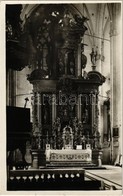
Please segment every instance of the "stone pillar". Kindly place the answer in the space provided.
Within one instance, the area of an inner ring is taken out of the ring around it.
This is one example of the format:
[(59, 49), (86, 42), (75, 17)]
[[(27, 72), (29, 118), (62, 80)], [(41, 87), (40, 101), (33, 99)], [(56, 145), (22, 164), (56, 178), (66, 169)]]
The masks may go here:
[(92, 151), (92, 159), (93, 163), (94, 163), (99, 167), (103, 166), (102, 165), (102, 152), (100, 140), (100, 136), (99, 123), (99, 105), (98, 96), (98, 92), (99, 91), (95, 90), (92, 95), (92, 131), (94, 143)]
[[(122, 90), (121, 86), (122, 82), (122, 41), (121, 33), (122, 31), (121, 16), (121, 4), (119, 3), (114, 3), (114, 4), (109, 6), (111, 6), (111, 12), (110, 31), (111, 51), (111, 131), (112, 139), (111, 156), (111, 160), (113, 164), (118, 154), (119, 154), (120, 156), (122, 147), (121, 148), (122, 142), (122, 129), (121, 125), (122, 111), (122, 105), (121, 96)], [(114, 141), (115, 143), (113, 136), (113, 128), (114, 128), (117, 127), (119, 128), (119, 136), (117, 144), (118, 145), (114, 145)]]

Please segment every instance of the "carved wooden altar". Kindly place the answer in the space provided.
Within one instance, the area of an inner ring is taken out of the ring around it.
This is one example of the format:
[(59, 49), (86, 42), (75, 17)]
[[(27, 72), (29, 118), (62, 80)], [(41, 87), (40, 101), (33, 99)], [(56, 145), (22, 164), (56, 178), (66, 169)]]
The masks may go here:
[[(36, 167), (42, 164), (39, 157), (45, 157), (44, 159), (52, 162), (53, 160), (59, 164), (63, 159), (67, 162), (71, 161), (75, 164), (78, 160), (81, 164), (83, 161), (93, 163), (94, 153), (100, 150), (100, 135), (98, 127), (98, 117), (99, 113), (98, 108), (98, 100), (99, 86), (102, 85), (105, 79), (100, 73), (95, 70), (90, 71), (86, 75), (83, 75), (83, 69), (86, 67), (87, 59), (84, 53), (84, 45), (82, 42), (84, 34), (87, 29), (84, 23), (88, 18), (78, 16), (72, 9), (66, 9), (66, 6), (62, 5), (57, 6), (53, 5), (56, 12), (50, 8), (48, 17), (43, 16), (42, 22), (37, 27), (37, 32), (33, 32), (33, 39), (37, 48), (37, 52), (38, 56), (34, 56), (33, 62), (37, 62), (34, 69), (28, 77), (28, 79), (33, 86), (32, 108), (33, 110), (33, 126), (32, 149), (32, 158), (36, 157), (33, 166), (37, 163)], [(46, 144), (50, 144), (50, 149), (46, 150)], [(96, 160), (99, 162), (100, 156), (97, 154)], [(81, 149), (76, 149), (78, 145)], [(37, 37), (34, 37), (35, 33)], [(45, 12), (46, 7), (44, 7)]]

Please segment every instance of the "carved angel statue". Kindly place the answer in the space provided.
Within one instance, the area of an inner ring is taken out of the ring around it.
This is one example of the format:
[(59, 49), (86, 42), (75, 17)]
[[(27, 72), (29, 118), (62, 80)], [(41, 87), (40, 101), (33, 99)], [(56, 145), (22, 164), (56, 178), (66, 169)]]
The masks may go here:
[(83, 26), (84, 22), (88, 21), (89, 19), (83, 16), (82, 17), (77, 14), (76, 15), (75, 13), (74, 18), (76, 22), (79, 26)]

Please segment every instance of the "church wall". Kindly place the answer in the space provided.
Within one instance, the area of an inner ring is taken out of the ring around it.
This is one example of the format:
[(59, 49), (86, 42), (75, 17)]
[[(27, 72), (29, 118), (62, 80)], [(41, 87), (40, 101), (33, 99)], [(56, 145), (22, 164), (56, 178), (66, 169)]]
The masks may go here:
[[(111, 116), (112, 130), (112, 134), (113, 138), (112, 139), (112, 162), (114, 163), (118, 155), (122, 154), (122, 129), (121, 125), (122, 117), (122, 104), (121, 100), (122, 90), (122, 84), (121, 86), (122, 80), (122, 68), (121, 49), (122, 47), (121, 42), (122, 38), (121, 34), (122, 30), (121, 31), (122, 26), (121, 21), (121, 5), (117, 3), (114, 7), (110, 7), (112, 8), (112, 12), (111, 35), (111, 74), (112, 72), (111, 79), (111, 98), (112, 96), (111, 105)], [(114, 128), (118, 128), (118, 134), (114, 136), (113, 137), (113, 133)]]
[(108, 127), (108, 114), (107, 107), (104, 106), (104, 100), (105, 102), (108, 98), (108, 93), (110, 90), (110, 56), (110, 25), (110, 21), (108, 21), (107, 24), (106, 28), (103, 34), (104, 36), (107, 40), (102, 41), (102, 49), (103, 61), (101, 63), (101, 72), (106, 78), (106, 80), (102, 87), (101, 85), (100, 91), (101, 97), (98, 99), (100, 99), (101, 109), (100, 113), (101, 123), (101, 128), (102, 136), (101, 140), (103, 148), (103, 156), (102, 160), (104, 164), (109, 164), (111, 156), (110, 157), (111, 151), (111, 140), (110, 136), (108, 140), (104, 138), (104, 133), (105, 135), (110, 131)]

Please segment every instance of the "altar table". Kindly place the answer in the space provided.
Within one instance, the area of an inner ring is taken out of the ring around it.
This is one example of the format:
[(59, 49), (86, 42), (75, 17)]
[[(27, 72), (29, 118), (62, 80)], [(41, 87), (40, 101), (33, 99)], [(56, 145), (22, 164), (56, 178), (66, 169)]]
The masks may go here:
[(46, 162), (64, 162), (68, 163), (69, 162), (84, 162), (91, 163), (92, 159), (92, 150), (90, 149), (75, 149), (77, 150), (71, 149), (63, 149), (59, 150), (50, 149), (46, 150)]

